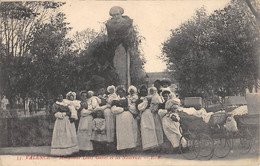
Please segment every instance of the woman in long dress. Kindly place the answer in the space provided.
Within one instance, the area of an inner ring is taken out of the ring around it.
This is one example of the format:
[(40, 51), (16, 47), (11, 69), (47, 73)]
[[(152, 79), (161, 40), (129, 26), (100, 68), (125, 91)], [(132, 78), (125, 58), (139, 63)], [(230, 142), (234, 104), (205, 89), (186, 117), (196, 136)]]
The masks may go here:
[[(179, 128), (180, 130), (180, 124), (179, 122), (180, 118), (178, 115), (177, 111), (180, 104), (180, 100), (178, 98), (177, 99), (173, 93), (168, 93), (168, 98), (165, 104), (165, 108), (159, 109), (158, 113), (160, 116), (162, 120), (163, 129), (166, 136), (171, 143), (173, 148), (174, 148), (174, 151), (179, 151), (179, 141), (182, 135), (181, 134)], [(182, 144), (185, 145), (187, 141), (183, 140)], [(166, 94), (167, 93), (162, 93), (164, 97), (165, 98), (166, 98), (164, 94)]]
[(149, 87), (149, 95), (144, 98), (142, 103), (139, 104), (138, 107), (142, 114), (141, 117), (141, 130), (142, 142), (143, 150), (146, 150), (151, 149), (157, 147), (163, 143), (163, 132), (161, 122), (158, 115), (157, 110), (158, 112), (158, 105), (163, 102), (162, 101), (161, 97), (158, 95), (157, 90), (155, 87), (151, 87), (150, 89)]
[(128, 101), (126, 97), (126, 93), (124, 89), (122, 88), (118, 88), (117, 90), (118, 98), (112, 102), (112, 113), (116, 115), (116, 126), (117, 146), (117, 150), (126, 150), (128, 149), (135, 148), (137, 144), (137, 122), (134, 118), (132, 114), (129, 110), (129, 106)]
[(93, 146), (91, 141), (92, 129), (92, 120), (93, 122), (92, 111), (93, 113), (92, 107), (89, 103), (88, 99), (88, 95), (87, 92), (83, 91), (82, 93), (81, 91), (81, 103), (80, 114), (80, 118), (77, 135), (78, 136), (79, 148), (80, 150), (85, 152), (89, 152), (93, 150)]
[(54, 126), (52, 139), (51, 148), (51, 155), (60, 156), (67, 156), (79, 151), (78, 142), (76, 134), (76, 130), (74, 122), (70, 122), (69, 117), (70, 119), (70, 113), (71, 115), (69, 108), (65, 106), (64, 107), (62, 103), (63, 101), (63, 97), (60, 93), (60, 95), (58, 95), (57, 100), (52, 106), (52, 110), (56, 119)]
[(115, 91), (115, 86), (111, 85), (113, 86), (109, 86), (108, 85), (107, 90), (109, 94), (107, 100), (106, 108), (104, 110), (104, 115), (106, 123), (107, 142), (110, 144), (114, 142), (115, 130), (115, 117), (112, 112), (111, 109), (111, 104), (113, 100), (117, 99), (117, 94), (115, 93), (116, 89)]
[(140, 120), (140, 115), (139, 117), (140, 113), (139, 111), (136, 107), (136, 104), (139, 98), (138, 96), (137, 89), (135, 86), (131, 85), (130, 87), (129, 85), (128, 92), (129, 95), (127, 96), (128, 102), (128, 108), (129, 110), (132, 114), (136, 123), (134, 123), (134, 127), (135, 127), (134, 131), (138, 132), (135, 135), (137, 136), (136, 141), (137, 148), (141, 146), (141, 138), (140, 138), (141, 136), (140, 131), (138, 127), (138, 124)]

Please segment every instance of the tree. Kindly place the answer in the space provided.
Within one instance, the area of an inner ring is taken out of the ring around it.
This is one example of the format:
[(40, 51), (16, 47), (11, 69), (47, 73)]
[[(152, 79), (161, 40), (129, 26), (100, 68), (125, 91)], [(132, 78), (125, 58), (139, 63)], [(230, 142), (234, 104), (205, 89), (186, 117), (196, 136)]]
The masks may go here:
[(211, 90), (218, 91), (222, 89), (226, 96), (227, 95), (243, 94), (245, 89), (253, 85), (253, 82), (259, 78), (258, 67), (259, 65), (257, 49), (259, 45), (259, 33), (255, 18), (248, 14), (248, 9), (243, 8), (239, 3), (233, 2), (221, 10), (217, 10), (212, 14), (208, 16), (204, 8), (197, 10), (195, 17), (184, 23), (178, 28), (172, 31), (172, 33), (169, 39), (163, 43), (163, 54), (162, 58), (167, 62), (169, 70), (173, 71), (173, 75), (180, 85), (180, 94), (182, 97), (189, 96), (203, 96), (202, 92), (210, 93)]
[[(8, 2), (0, 4), (1, 29), (0, 58), (0, 86), (1, 94), (5, 94), (10, 101), (18, 94), (23, 97), (42, 97), (46, 99), (53, 99), (57, 93), (65, 93), (71, 90), (78, 92), (81, 90), (97, 90), (98, 88), (113, 84), (118, 85), (118, 79), (111, 62), (114, 54), (115, 43), (107, 42), (107, 37), (103, 31), (97, 33), (90, 29), (81, 32), (77, 32), (75, 36), (71, 39), (67, 37), (68, 33), (71, 29), (66, 21), (65, 14), (56, 10), (65, 3), (51, 2)], [(143, 62), (137, 62), (143, 60), (139, 47), (137, 44), (133, 52), (133, 63), (135, 67), (135, 71), (141, 71)], [(139, 42), (139, 37), (135, 40)]]
[(76, 83), (73, 78), (76, 71), (76, 57), (74, 52), (70, 48), (72, 41), (68, 38), (66, 38), (67, 32), (71, 29), (65, 21), (65, 15), (62, 13), (57, 13), (56, 15), (50, 18), (50, 23), (44, 23), (39, 26), (34, 34), (35, 37), (32, 43), (31, 53), (32, 55), (32, 60), (30, 76), (32, 76), (30, 86), (32, 91), (37, 91), (46, 95), (53, 97), (57, 93), (63, 93), (67, 91), (72, 90), (72, 87), (76, 88)]
[(77, 31), (73, 36), (72, 38), (74, 41), (73, 46), (72, 44), (73, 49), (78, 50), (79, 50), (79, 52), (83, 51), (83, 50), (87, 49), (90, 43), (91, 42), (97, 37), (98, 33), (93, 30), (95, 29), (86, 28), (86, 29), (80, 32)]
[(259, 24), (260, 20), (260, 16), (259, 14), (260, 10), (259, 12), (260, 8), (260, 2), (255, 0), (250, 0), (252, 1), (248, 0), (244, 0), (252, 13), (256, 18)]
[(65, 3), (55, 2), (1, 2), (0, 7), (0, 14), (1, 20), (0, 25), (1, 41), (4, 45), (5, 50), (7, 55), (12, 56), (21, 56), (28, 55), (30, 48), (30, 44), (33, 39), (32, 33), (35, 32), (37, 25), (42, 22), (47, 21), (49, 15), (53, 13), (53, 10), (63, 5)]
[[(96, 90), (101, 87), (104, 87), (112, 84), (114, 85), (118, 85), (119, 79), (113, 64), (113, 59), (118, 42), (109, 41), (107, 35), (102, 31), (98, 34), (91, 30), (85, 30), (81, 32), (76, 32), (76, 35), (84, 35), (82, 36), (77, 36), (78, 39), (84, 38), (84, 36), (89, 36), (87, 37), (92, 39), (87, 41), (89, 42), (85, 42), (81, 40), (77, 40), (78, 42), (77, 44), (86, 48), (80, 53), (78, 67), (78, 71), (80, 76), (79, 78), (79, 82), (83, 82), (84, 86), (80, 88)], [(143, 65), (145, 64), (145, 60), (141, 52), (142, 52), (139, 45), (143, 37), (140, 36), (135, 27), (134, 36), (134, 46), (131, 52), (131, 74), (132, 84), (137, 85), (144, 82), (143, 78), (144, 76), (144, 72)], [(99, 86), (95, 86), (93, 82), (96, 82), (96, 80), (101, 80), (102, 78), (104, 83)]]
[(1, 43), (1, 58), (0, 62), (1, 80), (1, 93), (6, 95), (10, 99), (14, 98), (14, 96), (20, 93), (22, 97), (24, 97), (33, 91), (32, 79), (34, 76), (38, 76), (33, 74), (35, 68), (33, 68), (35, 60), (35, 56), (32, 55), (32, 50), (43, 46), (37, 45), (33, 45), (33, 43), (36, 39), (36, 34), (44, 23), (48, 23), (50, 18), (55, 12), (53, 11), (65, 3), (58, 2), (2, 2), (0, 5), (0, 14), (1, 20), (0, 25)]

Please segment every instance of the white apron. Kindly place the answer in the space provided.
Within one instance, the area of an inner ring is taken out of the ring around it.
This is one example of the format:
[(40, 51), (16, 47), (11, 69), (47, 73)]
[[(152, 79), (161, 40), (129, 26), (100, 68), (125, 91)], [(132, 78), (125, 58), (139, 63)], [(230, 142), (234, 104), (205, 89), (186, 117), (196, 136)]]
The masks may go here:
[(57, 118), (54, 125), (52, 140), (51, 147), (51, 155), (61, 156), (68, 155), (73, 154), (71, 153), (77, 152), (79, 151), (78, 142), (76, 134), (75, 124), (74, 123), (70, 123), (69, 117), (64, 115), (66, 114), (64, 113), (58, 112), (56, 113), (55, 114), (56, 119)]
[[(179, 128), (180, 130), (180, 123), (178, 122), (172, 121), (171, 118), (166, 115), (167, 114), (167, 110), (165, 109), (160, 109), (158, 112), (158, 113), (162, 118), (162, 123), (164, 132), (167, 138), (171, 143), (173, 147), (174, 148), (179, 147), (179, 142), (182, 135), (181, 134)], [(186, 142), (183, 138), (182, 143), (184, 145), (186, 145)], [(178, 120), (180, 120), (179, 116), (176, 113), (175, 115)]]
[(84, 109), (82, 109), (81, 114), (80, 120), (79, 123), (77, 136), (78, 138), (79, 148), (80, 150), (84, 150), (86, 151), (93, 150), (93, 146), (91, 141), (92, 129), (92, 124), (93, 119), (92, 114), (91, 116), (92, 111)]
[(117, 145), (117, 150), (121, 150), (126, 149), (133, 148), (137, 146), (137, 121), (134, 119), (132, 114), (128, 111), (123, 111), (125, 110), (121, 107), (119, 107), (113, 106), (111, 109), (113, 114), (117, 115), (116, 116), (116, 127)]

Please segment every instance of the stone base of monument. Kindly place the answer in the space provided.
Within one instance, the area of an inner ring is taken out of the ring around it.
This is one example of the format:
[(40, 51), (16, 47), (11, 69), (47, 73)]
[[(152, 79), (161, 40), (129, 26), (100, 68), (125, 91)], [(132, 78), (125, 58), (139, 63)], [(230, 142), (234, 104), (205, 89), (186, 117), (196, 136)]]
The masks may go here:
[(127, 83), (127, 56), (126, 51), (122, 44), (120, 44), (117, 48), (115, 52), (115, 55), (113, 60), (114, 66), (119, 77), (119, 81), (120, 81), (119, 85), (126, 87)]

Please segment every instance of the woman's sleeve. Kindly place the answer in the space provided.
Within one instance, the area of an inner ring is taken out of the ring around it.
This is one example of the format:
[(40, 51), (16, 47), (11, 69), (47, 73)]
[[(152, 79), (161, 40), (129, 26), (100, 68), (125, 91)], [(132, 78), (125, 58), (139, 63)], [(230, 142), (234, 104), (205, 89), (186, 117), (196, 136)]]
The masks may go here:
[(158, 95), (154, 96), (154, 98), (152, 100), (153, 105), (154, 104), (158, 104), (163, 103), (163, 102), (162, 98)]
[(75, 109), (78, 110), (80, 109), (81, 105), (81, 103), (80, 105), (81, 101), (77, 100), (75, 102)]
[(88, 109), (84, 109), (84, 107), (81, 111), (81, 116), (85, 117), (86, 116), (90, 115), (92, 112), (92, 111)]
[(123, 112), (124, 112), (124, 108), (115, 106), (114, 105), (111, 109), (112, 113), (115, 114), (119, 114)]
[(101, 99), (97, 97), (96, 96), (96, 101), (99, 106), (101, 103)]
[(102, 105), (104, 106), (100, 106), (94, 109), (94, 111), (98, 111), (99, 110), (104, 111), (107, 107), (108, 109), (108, 105)]
[(176, 118), (179, 122), (180, 121), (180, 117), (176, 112), (175, 114)]
[(93, 111), (95, 112), (99, 110), (102, 110), (99, 105), (101, 101), (97, 96), (96, 98), (92, 99), (92, 102), (91, 103)]
[(168, 111), (165, 109), (159, 109), (158, 114), (161, 118), (165, 116), (166, 115)]
[(110, 104), (111, 104), (112, 100), (113, 100), (112, 96), (109, 96), (107, 99), (107, 103)]
[(66, 113), (61, 112), (57, 112), (54, 114), (55, 118), (62, 119), (65, 117)]
[(52, 110), (53, 116), (57, 111), (58, 113), (58, 109), (56, 104), (53, 104), (52, 106)]
[(63, 112), (70, 112), (70, 110), (68, 106), (59, 106), (59, 107), (58, 111)]
[(144, 101), (137, 106), (139, 111), (143, 111), (147, 108), (148, 104), (148, 100), (146, 99), (144, 100), (142, 100)]

